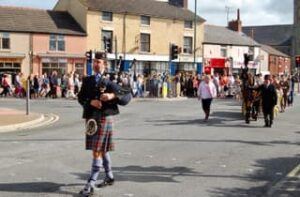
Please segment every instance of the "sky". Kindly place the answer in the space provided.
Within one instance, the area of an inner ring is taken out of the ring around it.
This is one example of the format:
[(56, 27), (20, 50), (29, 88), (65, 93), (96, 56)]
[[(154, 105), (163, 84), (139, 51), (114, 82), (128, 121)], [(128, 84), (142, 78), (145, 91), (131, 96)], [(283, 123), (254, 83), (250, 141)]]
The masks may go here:
[[(227, 12), (226, 6), (230, 10), (229, 15), (229, 21), (237, 18), (237, 9), (240, 8), (242, 24), (246, 26), (249, 25), (261, 25), (284, 24), (293, 24), (293, 0), (197, 0), (197, 14), (206, 19), (209, 24), (221, 25), (223, 26), (227, 25)], [(194, 10), (195, 6), (195, 0), (189, 0), (189, 8)]]
[[(240, 8), (241, 14), (241, 19), (244, 26), (251, 25), (261, 25), (284, 24), (293, 24), (293, 0), (197, 0), (197, 14), (206, 19), (207, 23), (210, 24), (226, 26), (227, 24), (227, 15), (226, 6), (229, 11), (229, 20), (236, 19), (236, 14), (237, 8)], [(58, 0), (0, 0), (0, 5), (6, 5), (27, 7), (31, 7), (47, 9), (52, 9)], [(189, 9), (194, 10), (195, 0), (189, 0)]]

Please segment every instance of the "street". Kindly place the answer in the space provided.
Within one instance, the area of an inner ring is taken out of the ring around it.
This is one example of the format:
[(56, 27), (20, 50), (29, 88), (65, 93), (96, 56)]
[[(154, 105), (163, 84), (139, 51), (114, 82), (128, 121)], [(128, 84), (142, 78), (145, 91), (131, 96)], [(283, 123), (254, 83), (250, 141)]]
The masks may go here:
[[(232, 100), (217, 100), (213, 101), (211, 120), (207, 123), (203, 122), (203, 114), (200, 103), (197, 99), (192, 99), (169, 102), (159, 101), (133, 101), (127, 106), (121, 108), (121, 114), (116, 117), (116, 126), (114, 136), (117, 149), (111, 154), (116, 181), (115, 185), (98, 190), (95, 196), (116, 197), (232, 197), (243, 196), (266, 196), (267, 191), (283, 177), (299, 164), (300, 156), (300, 126), (299, 122), (300, 110), (299, 96), (294, 106), (276, 118), (273, 128), (263, 128), (264, 123), (262, 118), (257, 122), (246, 125), (241, 114), (240, 104)], [(76, 196), (85, 184), (91, 166), (92, 152), (84, 150), (84, 120), (81, 119), (82, 109), (76, 101), (64, 100), (32, 100), (31, 105), (31, 111), (47, 114), (52, 112), (60, 117), (59, 121), (51, 125), (30, 130), (6, 133), (0, 133), (0, 196), (6, 197), (67, 196)], [(9, 99), (0, 99), (0, 106), (25, 110), (25, 100)]]

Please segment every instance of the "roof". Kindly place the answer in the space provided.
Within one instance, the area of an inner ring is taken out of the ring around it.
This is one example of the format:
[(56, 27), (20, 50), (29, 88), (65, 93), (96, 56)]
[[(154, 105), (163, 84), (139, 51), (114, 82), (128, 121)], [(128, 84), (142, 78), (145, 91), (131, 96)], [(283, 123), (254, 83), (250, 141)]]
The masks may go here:
[(78, 35), (83, 36), (87, 34), (84, 31), (71, 15), (67, 12), (36, 9), (16, 7), (10, 7), (0, 6), (0, 31), (14, 32), (37, 33), (48, 33), (55, 34), (74, 35)]
[(259, 44), (249, 37), (242, 33), (241, 33), (234, 31), (222, 26), (207, 25), (206, 24), (204, 28), (205, 30), (204, 39), (204, 43), (215, 44), (233, 45), (244, 46), (260, 46), (260, 44)]
[(268, 26), (251, 26), (243, 27), (243, 32), (249, 36), (251, 36), (253, 29), (253, 38), (258, 42), (266, 45), (277, 46), (281, 45), (286, 46), (292, 45), (293, 35), (293, 25), (272, 25)]
[[(111, 0), (84, 0), (83, 3), (89, 10), (98, 11), (104, 11), (116, 13), (125, 13), (139, 15), (143, 15), (155, 17), (159, 18), (163, 18), (183, 20), (194, 20), (195, 14), (188, 9), (177, 7), (166, 2), (162, 2), (153, 0), (113, 0), (113, 4)], [(201, 18), (202, 17), (197, 16), (197, 20), (201, 22), (205, 22), (205, 19)]]
[(274, 55), (284, 57), (289, 57), (288, 55), (281, 52), (270, 46), (266, 45), (261, 45), (261, 49), (267, 52), (268, 53), (270, 54), (268, 55)]

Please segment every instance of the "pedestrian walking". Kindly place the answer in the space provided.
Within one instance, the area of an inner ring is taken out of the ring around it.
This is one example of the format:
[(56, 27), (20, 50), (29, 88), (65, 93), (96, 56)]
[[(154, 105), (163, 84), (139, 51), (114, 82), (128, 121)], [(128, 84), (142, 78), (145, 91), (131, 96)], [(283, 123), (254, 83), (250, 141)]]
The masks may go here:
[(32, 81), (33, 85), (34, 93), (33, 95), (34, 99), (37, 99), (39, 95), (40, 85), (38, 75), (36, 74), (33, 79), (33, 83)]
[(272, 83), (271, 85), (270, 75), (265, 75), (264, 80), (264, 84), (260, 86), (260, 88), (262, 99), (262, 105), (265, 123), (264, 127), (272, 127), (274, 116), (274, 108), (277, 104), (277, 94), (275, 86)]
[(204, 78), (204, 81), (201, 82), (198, 89), (198, 99), (202, 101), (202, 108), (205, 114), (205, 117), (204, 121), (207, 122), (210, 114), (211, 104), (213, 100), (217, 95), (217, 91), (215, 86), (211, 80), (210, 76), (206, 75)]
[(290, 88), (290, 91), (288, 97), (288, 106), (292, 106), (293, 105), (294, 95), (295, 81), (295, 77), (291, 75), (288, 80), (290, 85), (289, 84)]
[[(127, 105), (131, 99), (131, 93), (130, 88), (126, 91), (120, 86), (105, 78), (105, 71), (107, 66), (105, 53), (96, 53), (94, 63), (93, 65), (94, 75), (85, 78), (78, 96), (78, 101), (84, 107), (83, 117), (86, 121), (86, 150), (93, 150), (93, 159), (91, 172), (86, 184), (80, 193), (85, 196), (89, 196), (93, 194), (95, 187), (102, 187), (114, 184), (114, 178), (111, 165), (111, 159), (109, 153), (114, 149), (113, 138), (113, 120), (112, 116), (119, 114), (118, 105)], [(96, 186), (96, 182), (102, 166), (103, 166), (106, 175), (102, 183)]]
[(8, 78), (6, 74), (4, 74), (2, 78), (1, 85), (3, 89), (0, 95), (1, 97), (4, 96), (6, 97), (10, 92), (10, 86), (8, 80)]
[(282, 113), (283, 112), (284, 112), (288, 104), (288, 97), (290, 86), (289, 81), (283, 76), (282, 75), (281, 81), (279, 83), (282, 89), (283, 94), (282, 97), (283, 97), (280, 104), (281, 106)]

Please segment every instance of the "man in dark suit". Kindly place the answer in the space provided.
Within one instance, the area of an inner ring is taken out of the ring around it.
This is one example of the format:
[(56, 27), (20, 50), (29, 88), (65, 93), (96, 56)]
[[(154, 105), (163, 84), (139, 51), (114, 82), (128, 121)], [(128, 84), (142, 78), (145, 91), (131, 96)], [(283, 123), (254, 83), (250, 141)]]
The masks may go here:
[(96, 186), (96, 182), (102, 165), (105, 171), (106, 176), (102, 183), (96, 187), (101, 187), (114, 184), (114, 178), (111, 167), (111, 161), (109, 152), (113, 150), (114, 146), (112, 138), (113, 134), (113, 121), (112, 116), (119, 114), (118, 105), (127, 105), (131, 99), (131, 91), (122, 89), (120, 86), (106, 78), (105, 79), (106, 61), (106, 53), (96, 53), (93, 65), (94, 75), (85, 78), (78, 96), (78, 101), (83, 107), (83, 117), (86, 121), (87, 130), (86, 133), (86, 150), (93, 150), (93, 159), (91, 173), (86, 185), (80, 192), (83, 196), (88, 196), (92, 195)]
[(274, 108), (277, 103), (277, 94), (275, 86), (272, 83), (271, 85), (271, 80), (270, 75), (266, 75), (264, 78), (264, 84), (260, 86), (261, 93), (262, 99), (262, 106), (265, 122), (265, 127), (271, 127), (273, 123), (274, 113)]

